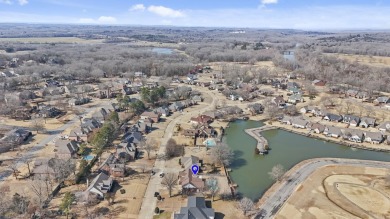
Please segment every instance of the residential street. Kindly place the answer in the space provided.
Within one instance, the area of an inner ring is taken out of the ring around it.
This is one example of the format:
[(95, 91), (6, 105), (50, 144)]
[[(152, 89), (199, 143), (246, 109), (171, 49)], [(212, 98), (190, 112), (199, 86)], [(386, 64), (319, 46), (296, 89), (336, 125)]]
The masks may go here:
[[(155, 208), (158, 200), (154, 196), (154, 192), (158, 191), (163, 188), (162, 183), (161, 185), (162, 179), (157, 174), (151, 177), (143, 200), (142, 205), (140, 210), (139, 219), (146, 219), (153, 218)], [(206, 111), (211, 110), (216, 100), (216, 96), (211, 94), (212, 99), (213, 99), (211, 104), (199, 111), (195, 111), (195, 109), (191, 108), (185, 109), (189, 111), (180, 115), (171, 121), (166, 128), (163, 138), (161, 139), (161, 143), (158, 154), (164, 154), (166, 145), (168, 140), (172, 137), (174, 128), (177, 123), (182, 120), (184, 116), (188, 116), (189, 115), (194, 116), (202, 113)], [(168, 172), (165, 168), (165, 159), (157, 159), (154, 166), (154, 170), (158, 170), (160, 172)]]
[[(74, 118), (65, 124), (60, 127), (56, 129), (47, 131), (47, 134), (50, 135), (32, 147), (28, 148), (28, 150), (24, 152), (22, 157), (17, 158), (13, 161), (17, 163), (16, 164), (18, 168), (23, 165), (24, 165), (24, 163), (27, 159), (34, 158), (36, 154), (38, 154), (41, 149), (42, 149), (49, 143), (65, 130), (73, 126), (74, 124), (79, 122), (79, 119), (76, 115)], [(110, 102), (111, 101), (106, 101), (108, 102), (101, 103), (93, 107), (89, 108), (82, 108), (85, 109), (84, 116), (98, 109), (99, 108), (107, 106)], [(0, 175), (0, 181), (2, 181), (6, 178), (12, 174), (12, 171), (8, 171)]]
[(290, 177), (284, 180), (281, 185), (279, 189), (267, 199), (265, 203), (259, 208), (257, 213), (253, 218), (259, 219), (266, 218), (273, 218), (296, 189), (299, 184), (303, 182), (316, 170), (322, 167), (329, 165), (341, 165), (350, 166), (365, 167), (382, 168), (386, 168), (390, 169), (390, 163), (362, 160), (339, 159), (333, 158), (325, 158), (323, 159), (317, 159), (302, 166)]

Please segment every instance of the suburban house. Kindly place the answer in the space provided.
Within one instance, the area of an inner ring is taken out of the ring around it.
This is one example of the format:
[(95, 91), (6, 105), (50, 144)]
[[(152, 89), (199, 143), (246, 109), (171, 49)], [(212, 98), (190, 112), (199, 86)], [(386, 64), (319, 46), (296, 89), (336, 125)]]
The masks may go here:
[(145, 122), (137, 121), (139, 122), (137, 122), (132, 126), (129, 128), (130, 133), (131, 132), (140, 132), (146, 134), (150, 132), (151, 128), (151, 126), (152, 124)]
[(301, 92), (300, 88), (294, 87), (288, 87), (287, 90), (289, 94), (302, 94), (302, 90)]
[(205, 182), (200, 178), (196, 175), (194, 175), (191, 169), (185, 169), (179, 173), (179, 184), (181, 185), (183, 194), (191, 194), (201, 192), (203, 191), (205, 186)]
[(288, 102), (294, 104), (296, 104), (304, 101), (302, 95), (300, 94), (294, 94), (288, 97)]
[(318, 109), (317, 107), (313, 106), (305, 106), (299, 110), (301, 111), (299, 112), (304, 113), (312, 113), (317, 109)]
[(346, 96), (352, 97), (356, 97), (358, 93), (358, 91), (353, 89), (350, 89), (346, 91)]
[(319, 108), (315, 108), (313, 112), (313, 115), (317, 117), (324, 117), (327, 113), (328, 115), (327, 111)]
[(315, 133), (319, 134), (324, 132), (325, 128), (325, 126), (319, 123), (313, 123), (312, 125), (311, 123), (309, 127), (308, 125), (308, 128), (309, 130), (314, 132)]
[(383, 134), (380, 132), (367, 132), (365, 133), (365, 137), (364, 141), (367, 142), (374, 144), (379, 144), (383, 142), (384, 138)]
[(126, 142), (130, 143), (139, 144), (142, 140), (143, 142), (143, 138), (142, 133), (138, 132), (128, 132), (122, 137), (123, 141), (121, 142)]
[(40, 109), (39, 110), (36, 116), (38, 117), (47, 118), (53, 118), (62, 114), (61, 110), (60, 110), (55, 107), (48, 105), (40, 105), (38, 109)]
[(89, 133), (101, 127), (101, 123), (99, 123), (96, 119), (92, 118), (87, 118), (83, 119), (83, 121), (81, 125), (81, 128), (85, 131)]
[(385, 96), (381, 96), (374, 100), (374, 104), (376, 105), (380, 105), (390, 103), (390, 98)]
[(6, 133), (5, 133), (4, 137), (0, 139), (2, 143), (3, 142), (9, 142), (13, 143), (17, 145), (22, 144), (25, 140), (26, 142), (31, 135), (32, 137), (32, 134), (30, 130), (20, 128), (16, 128), (11, 130)]
[(104, 173), (104, 174), (116, 177), (123, 177), (125, 173), (124, 165), (120, 163), (117, 157), (115, 157), (115, 155), (111, 153), (103, 162), (99, 167), (98, 169), (99, 171)]
[(190, 120), (191, 125), (192, 124), (199, 125), (208, 124), (212, 122), (213, 120), (210, 116), (204, 115), (200, 115), (196, 117), (192, 117)]
[(199, 157), (197, 157), (192, 155), (188, 157), (182, 157), (180, 161), (181, 161), (181, 166), (185, 169), (191, 169), (192, 165), (198, 165), (199, 169), (201, 167), (201, 163), (200, 162)]
[(300, 88), (300, 85), (298, 83), (294, 82), (287, 82), (287, 89), (292, 88)]
[(351, 126), (357, 127), (358, 126), (360, 122), (360, 118), (356, 116), (350, 115), (344, 115), (343, 118), (343, 122), (349, 124)]
[(208, 111), (206, 112), (205, 112), (201, 115), (205, 115), (210, 117), (214, 120), (215, 119), (219, 119), (223, 117), (223, 114), (219, 111)]
[(74, 98), (70, 99), (68, 103), (69, 103), (70, 106), (81, 105), (91, 102), (89, 101), (92, 99), (88, 98)]
[(40, 159), (36, 159), (34, 162), (32, 172), (34, 180), (35, 179), (39, 179), (44, 180), (48, 178), (54, 178), (55, 172), (48, 164), (50, 159), (48, 158), (44, 158)]
[(168, 107), (170, 111), (174, 112), (182, 110), (185, 108), (183, 104), (179, 101), (173, 103)]
[(121, 142), (123, 143), (118, 144), (116, 148), (116, 157), (119, 159), (125, 159), (125, 161), (127, 161), (134, 160), (136, 156), (137, 150), (136, 145), (133, 143), (125, 142)]
[(272, 100), (272, 104), (273, 103), (280, 108), (284, 108), (286, 107), (286, 103), (284, 99), (282, 98), (284, 97), (278, 96), (276, 98), (275, 96)]
[(154, 111), (155, 113), (161, 115), (161, 117), (166, 117), (170, 115), (170, 112), (168, 107), (158, 107), (160, 108), (156, 108)]
[(376, 119), (375, 118), (363, 117), (362, 118), (360, 122), (360, 126), (364, 128), (373, 127), (374, 127), (376, 123)]
[(251, 104), (248, 104), (247, 108), (253, 116), (254, 115), (255, 115), (263, 113), (264, 109), (263, 105), (259, 103), (255, 103)]
[(326, 82), (325, 81), (316, 79), (317, 80), (314, 80), (312, 81), (312, 85), (317, 86), (325, 86), (326, 84)]
[(294, 117), (286, 116), (284, 116), (281, 120), (280, 122), (284, 124), (291, 125), (292, 123), (292, 119), (293, 121)]
[(104, 173), (101, 173), (94, 178), (89, 186), (86, 191), (96, 194), (99, 198), (104, 198), (104, 194), (105, 194), (111, 190), (113, 183), (113, 179), (109, 176)]
[(198, 103), (198, 102), (202, 102), (203, 100), (203, 98), (199, 95), (194, 95), (196, 96), (192, 96), (191, 99), (192, 100)]
[(306, 120), (299, 118), (295, 118), (293, 119), (292, 119), (291, 123), (294, 128), (302, 128), (302, 129), (306, 128), (306, 127), (308, 123)]
[(160, 114), (157, 113), (152, 111), (147, 111), (143, 112), (140, 116), (142, 120), (146, 120), (149, 119), (155, 123), (158, 123), (160, 119)]
[(356, 98), (361, 99), (364, 101), (365, 100), (370, 99), (370, 97), (368, 93), (369, 92), (363, 91), (361, 91), (357, 93)]
[(328, 115), (327, 113), (323, 119), (329, 121), (337, 122), (341, 122), (343, 119), (344, 118), (340, 115), (332, 114), (333, 113), (328, 113)]
[(173, 215), (173, 219), (188, 219), (192, 218), (201, 219), (214, 219), (215, 217), (215, 213), (213, 209), (211, 208), (207, 208), (206, 206), (204, 197), (189, 196), (188, 199), (187, 206), (185, 207), (181, 207), (180, 211), (178, 213), (174, 213)]
[(77, 156), (77, 152), (79, 149), (79, 144), (75, 141), (58, 139), (55, 143), (56, 151), (56, 157), (60, 158), (61, 159), (65, 159), (76, 158)]
[(187, 137), (194, 138), (198, 136), (198, 130), (194, 129), (184, 129), (182, 133), (185, 137)]
[(390, 131), (390, 121), (388, 121), (381, 123), (378, 127), (379, 131), (383, 132)]
[(326, 126), (324, 130), (323, 134), (329, 137), (332, 137), (336, 138), (340, 137), (342, 134), (342, 132), (340, 128), (332, 126)]
[(344, 130), (343, 138), (346, 139), (348, 139), (350, 141), (359, 143), (363, 142), (364, 138), (364, 134), (363, 131), (355, 129), (348, 129)]
[(83, 142), (87, 142), (88, 138), (88, 131), (81, 127), (79, 127), (72, 129), (70, 132), (68, 139), (74, 141)]
[(102, 122), (107, 119), (108, 115), (108, 113), (106, 109), (104, 108), (100, 108), (98, 111), (92, 114), (92, 118), (96, 119), (98, 121)]

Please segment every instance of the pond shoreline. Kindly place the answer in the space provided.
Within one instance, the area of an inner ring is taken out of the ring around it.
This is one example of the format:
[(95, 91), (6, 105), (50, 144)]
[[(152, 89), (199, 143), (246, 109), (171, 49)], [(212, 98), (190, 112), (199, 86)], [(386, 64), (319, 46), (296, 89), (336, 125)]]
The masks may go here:
[[(261, 127), (262, 129), (259, 130), (260, 132), (274, 129), (278, 129), (282, 130), (296, 134), (307, 137), (325, 141), (337, 144), (340, 144), (349, 147), (364, 150), (380, 152), (386, 152), (390, 153), (390, 149), (386, 149), (373, 147), (367, 147), (363, 145), (356, 144), (344, 141), (345, 140), (340, 140), (340, 138), (334, 139), (326, 138), (325, 136), (319, 135), (314, 135), (309, 133), (305, 133), (297, 130), (307, 130), (305, 129), (295, 129), (291, 127), (287, 126), (287, 127), (275, 125), (270, 125), (265, 122), (267, 121), (262, 121), (266, 124), (265, 125)], [(262, 137), (262, 135), (258, 134)]]
[[(370, 149), (364, 150), (361, 148), (354, 150), (342, 143), (332, 140), (317, 138), (313, 138), (314, 136), (310, 136), (305, 133), (280, 127), (276, 124), (272, 125), (267, 124), (262, 121), (255, 120), (245, 121), (238, 120), (230, 123), (226, 131), (225, 139), (230, 148), (236, 153), (233, 161), (229, 168), (232, 171), (227, 174), (231, 178), (231, 183), (237, 190), (235, 191), (254, 200), (259, 200), (271, 187), (275, 182), (269, 178), (268, 173), (274, 165), (281, 164), (287, 169), (293, 168), (297, 164), (314, 158), (331, 157), (343, 159), (354, 159), (384, 161), (388, 160), (389, 154), (380, 150)], [(256, 138), (248, 137), (248, 130), (253, 130), (257, 136), (260, 127), (267, 128), (261, 134), (269, 142), (270, 150), (268, 155), (262, 156), (256, 155), (254, 151), (257, 143)], [(247, 173), (257, 173), (249, 177)]]

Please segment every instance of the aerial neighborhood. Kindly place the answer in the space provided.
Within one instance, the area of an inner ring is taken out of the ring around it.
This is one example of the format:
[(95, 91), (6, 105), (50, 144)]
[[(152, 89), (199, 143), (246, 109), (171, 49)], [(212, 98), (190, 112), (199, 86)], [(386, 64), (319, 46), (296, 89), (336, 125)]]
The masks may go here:
[[(18, 25), (13, 29), (0, 24), (0, 190), (4, 194), (0, 199), (0, 218), (172, 218), (176, 219), (197, 218), (201, 219), (234, 218), (309, 218), (334, 212), (335, 218), (388, 218), (388, 193), (390, 138), (390, 76), (386, 56), (371, 49), (386, 41), (388, 36), (382, 33), (331, 33), (285, 30), (266, 31), (254, 29), (237, 30), (229, 28), (191, 28), (106, 26)], [(354, 43), (362, 41), (367, 49), (356, 51), (359, 46)], [(138, 11), (154, 11), (138, 4)]]

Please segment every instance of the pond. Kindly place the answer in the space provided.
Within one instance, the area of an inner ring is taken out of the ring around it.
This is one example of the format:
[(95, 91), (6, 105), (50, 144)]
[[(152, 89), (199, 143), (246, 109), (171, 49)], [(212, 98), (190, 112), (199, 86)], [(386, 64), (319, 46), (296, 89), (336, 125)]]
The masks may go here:
[(174, 50), (169, 48), (162, 48), (156, 47), (151, 49), (153, 53), (154, 52), (159, 54), (168, 55), (173, 54)]
[(230, 148), (234, 151), (235, 157), (230, 167), (232, 169), (231, 176), (234, 182), (239, 186), (237, 190), (245, 196), (255, 200), (261, 197), (262, 195), (273, 183), (268, 174), (274, 165), (281, 164), (287, 169), (291, 169), (290, 168), (301, 161), (308, 159), (326, 157), (359, 159), (385, 161), (390, 161), (390, 154), (388, 153), (369, 151), (350, 148), (345, 146), (299, 135), (289, 132), (281, 130), (272, 130), (263, 132), (263, 136), (268, 140), (271, 149), (269, 155), (255, 155), (254, 150), (256, 146), (256, 140), (251, 137), (244, 132), (245, 129), (259, 127), (265, 124), (261, 122), (255, 121), (247, 121), (239, 120), (229, 124), (229, 128), (226, 129), (226, 134), (225, 139)]

